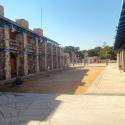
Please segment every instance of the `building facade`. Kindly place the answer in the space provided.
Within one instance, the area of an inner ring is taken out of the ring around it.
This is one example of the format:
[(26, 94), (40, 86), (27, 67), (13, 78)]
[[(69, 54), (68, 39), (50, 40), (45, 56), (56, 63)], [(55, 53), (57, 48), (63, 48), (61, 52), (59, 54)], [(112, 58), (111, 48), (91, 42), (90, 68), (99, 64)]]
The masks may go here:
[(118, 26), (117, 28), (117, 32), (115, 40), (114, 48), (117, 52), (117, 59), (118, 67), (124, 71), (125, 73), (125, 0), (123, 0), (121, 13)]
[(0, 7), (0, 82), (4, 80), (9, 80), (13, 78), (27, 76), (31, 74), (37, 74), (44, 71), (44, 72), (50, 70), (57, 70), (62, 69), (68, 66), (67, 61), (69, 60), (68, 59), (62, 48), (60, 47), (58, 43), (44, 36), (43, 37), (43, 33), (42, 29), (38, 28), (31, 30), (30, 31), (28, 22), (24, 19), (17, 19), (16, 22), (15, 22), (4, 17), (4, 9), (1, 5)]

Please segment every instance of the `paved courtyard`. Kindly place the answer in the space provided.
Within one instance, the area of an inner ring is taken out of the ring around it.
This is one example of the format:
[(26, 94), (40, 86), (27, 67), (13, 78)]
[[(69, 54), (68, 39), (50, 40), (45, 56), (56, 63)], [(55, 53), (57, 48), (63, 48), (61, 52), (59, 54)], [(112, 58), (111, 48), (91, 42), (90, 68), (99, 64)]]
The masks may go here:
[(120, 73), (115, 64), (114, 65), (110, 65), (104, 69), (104, 70), (100, 75), (93, 83), (89, 88), (87, 92), (83, 95), (55, 94), (45, 94), (23, 93), (0, 93), (0, 125), (124, 125), (125, 123), (125, 73)]
[(65, 95), (35, 94), (30, 94), (4, 93), (0, 93), (0, 125), (124, 125), (125, 123), (125, 100), (124, 96), (114, 96), (94, 95), (83, 95), (79, 96), (75, 95)]

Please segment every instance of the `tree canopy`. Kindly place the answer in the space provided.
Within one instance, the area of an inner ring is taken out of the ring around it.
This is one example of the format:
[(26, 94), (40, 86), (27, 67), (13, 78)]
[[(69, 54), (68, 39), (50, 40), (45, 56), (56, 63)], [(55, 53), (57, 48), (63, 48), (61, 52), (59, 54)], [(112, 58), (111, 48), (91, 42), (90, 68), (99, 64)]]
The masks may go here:
[(115, 60), (116, 58), (116, 53), (113, 48), (113, 46), (108, 46), (105, 42), (102, 47), (98, 46), (92, 49), (86, 50), (80, 50), (80, 48), (78, 47), (68, 46), (64, 47), (64, 51), (68, 53), (69, 53), (70, 57), (72, 53), (74, 53), (78, 56), (76, 57), (83, 58), (84, 58), (86, 52), (87, 52), (89, 57), (97, 56), (101, 59), (110, 59)]

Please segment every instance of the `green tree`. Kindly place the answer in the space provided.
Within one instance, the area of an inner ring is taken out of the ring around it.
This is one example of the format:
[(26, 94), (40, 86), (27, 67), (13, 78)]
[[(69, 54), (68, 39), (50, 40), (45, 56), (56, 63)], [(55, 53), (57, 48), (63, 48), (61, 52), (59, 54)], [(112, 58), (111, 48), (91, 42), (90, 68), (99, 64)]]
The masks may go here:
[(76, 54), (79, 52), (80, 48), (78, 47), (69, 46), (65, 46), (64, 48), (64, 52), (66, 52), (70, 54), (70, 55), (74, 52)]
[(70, 57), (71, 57), (73, 52), (74, 53), (78, 56), (76, 57), (83, 58), (84, 58), (84, 55), (87, 51), (88, 55), (88, 56), (93, 57), (93, 56), (97, 56), (101, 58), (102, 59), (109, 59), (116, 60), (116, 52), (114, 51), (112, 46), (108, 46), (106, 42), (104, 42), (102, 47), (98, 46), (92, 49), (86, 50), (80, 50), (80, 48), (79, 47), (69, 46), (64, 47), (64, 51), (68, 53), (69, 53)]

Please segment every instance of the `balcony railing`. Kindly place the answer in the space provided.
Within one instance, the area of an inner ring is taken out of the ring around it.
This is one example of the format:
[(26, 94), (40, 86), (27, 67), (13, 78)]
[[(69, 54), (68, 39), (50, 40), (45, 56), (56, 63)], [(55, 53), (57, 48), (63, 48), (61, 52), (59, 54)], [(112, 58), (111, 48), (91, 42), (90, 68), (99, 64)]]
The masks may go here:
[(16, 50), (17, 51), (19, 47), (19, 41), (15, 40), (10, 40), (10, 49), (12, 50)]
[(35, 52), (35, 48), (36, 48), (34, 41), (29, 41), (27, 44), (27, 52), (31, 53)]

